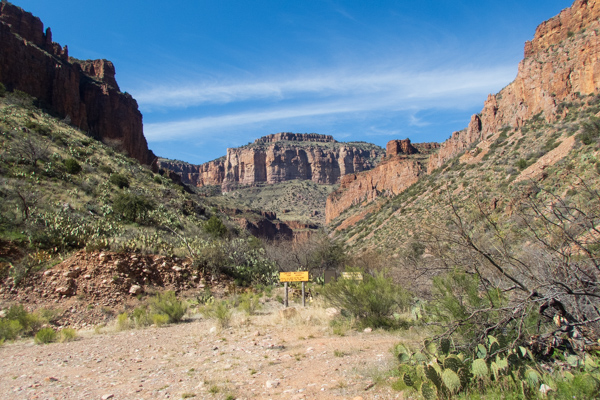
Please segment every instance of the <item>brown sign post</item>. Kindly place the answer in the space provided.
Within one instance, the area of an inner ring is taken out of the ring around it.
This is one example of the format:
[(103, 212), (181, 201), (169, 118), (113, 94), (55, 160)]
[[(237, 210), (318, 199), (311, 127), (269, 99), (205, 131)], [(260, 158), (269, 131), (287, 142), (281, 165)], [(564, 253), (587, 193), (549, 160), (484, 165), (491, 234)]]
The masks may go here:
[(280, 282), (284, 282), (285, 290), (285, 295), (284, 304), (287, 309), (288, 306), (288, 282), (302, 282), (302, 306), (305, 307), (305, 282), (309, 281), (309, 275), (308, 271), (297, 271), (295, 272), (280, 272)]

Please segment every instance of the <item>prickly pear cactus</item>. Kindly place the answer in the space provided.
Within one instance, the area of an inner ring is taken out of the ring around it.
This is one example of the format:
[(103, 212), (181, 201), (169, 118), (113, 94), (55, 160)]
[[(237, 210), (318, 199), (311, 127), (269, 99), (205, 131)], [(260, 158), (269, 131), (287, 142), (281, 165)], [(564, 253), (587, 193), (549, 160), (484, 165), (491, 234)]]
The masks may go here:
[(489, 377), (489, 372), (488, 367), (484, 359), (481, 358), (475, 359), (472, 364), (472, 372), (475, 377), (480, 378), (485, 378)]
[(463, 363), (456, 357), (452, 355), (446, 357), (443, 363), (444, 367), (445, 368), (450, 369), (455, 372), (457, 372), (463, 365)]
[(440, 375), (432, 365), (429, 365), (424, 368), (425, 375), (429, 381), (434, 384), (436, 388), (440, 391), (442, 386), (442, 381)]
[(450, 350), (451, 344), (450, 340), (447, 338), (443, 338), (445, 339), (441, 339), (440, 344), (440, 350), (441, 350), (443, 354), (449, 354)]
[(438, 398), (438, 393), (436, 388), (432, 383), (428, 382), (424, 382), (421, 386), (420, 391), (421, 395), (423, 396), (425, 400), (434, 400)]

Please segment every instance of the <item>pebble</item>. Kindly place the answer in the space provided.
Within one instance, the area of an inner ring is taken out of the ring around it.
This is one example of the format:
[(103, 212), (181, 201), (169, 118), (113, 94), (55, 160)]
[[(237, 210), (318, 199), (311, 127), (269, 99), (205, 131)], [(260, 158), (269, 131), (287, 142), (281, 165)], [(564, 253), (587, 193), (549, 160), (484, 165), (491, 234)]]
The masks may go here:
[(268, 380), (265, 385), (267, 389), (268, 388), (274, 388), (278, 386), (279, 386), (279, 382), (277, 381)]
[(114, 396), (113, 394), (106, 394), (102, 396), (101, 399), (103, 400), (107, 400), (115, 397)]

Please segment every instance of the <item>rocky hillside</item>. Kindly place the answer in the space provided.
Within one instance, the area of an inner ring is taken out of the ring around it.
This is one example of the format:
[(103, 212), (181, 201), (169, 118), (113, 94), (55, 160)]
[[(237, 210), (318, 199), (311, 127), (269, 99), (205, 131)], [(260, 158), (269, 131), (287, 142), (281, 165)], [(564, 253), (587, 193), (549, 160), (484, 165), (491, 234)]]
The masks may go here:
[(440, 148), (438, 143), (429, 143), (412, 145), (409, 139), (403, 140), (391, 140), (386, 147), (386, 156), (381, 163), (372, 170), (362, 173), (344, 175), (341, 179), (341, 186), (327, 198), (326, 209), (326, 222), (329, 223), (350, 207), (370, 202), (382, 195), (387, 197), (399, 194), (416, 182), (420, 177), (426, 173), (426, 165), (430, 152)]
[(319, 184), (338, 184), (341, 176), (371, 169), (384, 152), (377, 146), (365, 143), (341, 143), (326, 135), (310, 134), (279, 133), (257, 139), (254, 143), (238, 148), (229, 148), (225, 157), (200, 165), (195, 165), (174, 161), (159, 159), (160, 168), (171, 170), (181, 174), (184, 182), (200, 187), (210, 185), (220, 185), (224, 193), (241, 186), (251, 186), (263, 183), (272, 184), (294, 180), (310, 180)]
[(138, 109), (137, 102), (128, 93), (122, 93), (116, 82), (114, 65), (108, 60), (93, 60), (81, 61), (68, 56), (68, 48), (53, 42), (51, 28), (44, 29), (43, 23), (35, 16), (3, 0), (0, 4), (0, 66), (0, 82), (10, 90), (19, 90), (37, 98), (39, 106), (47, 108), (75, 127), (98, 139), (119, 147), (130, 156), (147, 165), (154, 163), (155, 156), (149, 149), (143, 133), (142, 116)]
[(466, 130), (454, 133), (450, 139), (445, 142), (437, 155), (432, 157), (428, 168), (429, 172), (440, 167), (443, 163), (477, 143), (488, 138), (505, 127), (518, 128), (538, 114), (547, 122), (553, 122), (569, 111), (560, 105), (564, 102), (570, 102), (582, 95), (589, 95), (597, 92), (600, 87), (600, 40), (599, 36), (600, 22), (600, 3), (595, 0), (576, 0), (571, 8), (565, 9), (557, 16), (541, 24), (536, 30), (534, 38), (525, 44), (524, 58), (519, 65), (518, 75), (514, 81), (497, 94), (489, 96), (481, 113), (473, 116)]
[[(452, 203), (459, 209), (469, 205), (482, 212), (494, 211), (494, 221), (513, 218), (521, 199), (541, 193), (535, 201), (564, 201), (575, 204), (586, 204), (590, 188), (597, 188), (599, 183), (598, 167), (600, 127), (597, 117), (600, 110), (600, 81), (598, 55), (600, 51), (598, 36), (600, 29), (598, 2), (577, 0), (571, 7), (538, 27), (534, 39), (525, 45), (525, 58), (520, 64), (518, 77), (498, 94), (489, 96), (481, 113), (473, 116), (467, 128), (452, 135), (429, 160), (421, 159), (420, 170), (410, 154), (397, 154), (384, 160), (381, 165), (370, 171), (342, 178), (342, 187), (328, 198), (327, 220), (347, 241), (360, 247), (377, 247), (392, 255), (397, 252), (399, 243), (407, 244), (423, 229), (440, 229), (445, 207)], [(389, 179), (390, 173), (399, 179)]]
[[(599, 28), (600, 6), (596, 0), (576, 0), (572, 6), (538, 27), (533, 39), (525, 44), (525, 58), (521, 61), (516, 79), (497, 94), (489, 96), (481, 113), (473, 116), (466, 129), (452, 134), (451, 138), (444, 142), (436, 153), (418, 163), (412, 159), (412, 151), (391, 142), (388, 146), (388, 157), (372, 171), (342, 178), (342, 184), (339, 190), (331, 194), (327, 203), (327, 223), (331, 222), (351, 207), (358, 205), (366, 206), (382, 194), (393, 198), (427, 175), (446, 167), (455, 157), (462, 156), (459, 161), (475, 168), (483, 168), (487, 159), (498, 145), (498, 140), (504, 143), (507, 136), (516, 132), (520, 134), (519, 145), (531, 141), (530, 146), (513, 152), (512, 157), (520, 156), (531, 161), (531, 166), (517, 182), (533, 177), (566, 155), (576, 142), (573, 137), (562, 137), (556, 132), (546, 139), (559, 147), (556, 152), (534, 163), (531, 154), (522, 151), (544, 148), (544, 143), (540, 143), (543, 132), (532, 138), (528, 132), (532, 127), (553, 126), (562, 120), (575, 118), (573, 104), (587, 106), (589, 101), (584, 97), (596, 94), (600, 86), (600, 51)], [(348, 221), (336, 220), (337, 229), (342, 229), (359, 221), (374, 209), (359, 208), (347, 214)], [(539, 150), (544, 154), (552, 149)]]

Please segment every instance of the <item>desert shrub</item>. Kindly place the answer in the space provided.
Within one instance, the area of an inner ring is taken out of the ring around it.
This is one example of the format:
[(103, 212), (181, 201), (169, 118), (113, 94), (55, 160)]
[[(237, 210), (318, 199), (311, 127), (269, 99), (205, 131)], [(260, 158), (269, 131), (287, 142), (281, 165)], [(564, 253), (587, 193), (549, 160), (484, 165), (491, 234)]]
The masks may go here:
[(158, 327), (159, 327), (169, 322), (169, 318), (167, 315), (161, 314), (152, 314), (152, 322)]
[(116, 328), (119, 332), (120, 331), (131, 329), (131, 322), (129, 319), (129, 315), (127, 312), (123, 312), (117, 316), (116, 324)]
[(590, 145), (600, 137), (600, 118), (595, 117), (591, 117), (588, 122), (583, 123), (581, 128), (582, 132), (577, 136), (581, 141), (585, 145)]
[(6, 88), (4, 84), (0, 83), (0, 97), (5, 97), (6, 93)]
[(135, 308), (131, 314), (131, 318), (136, 327), (141, 327), (148, 326), (152, 324), (152, 315), (148, 312), (148, 308), (145, 306)]
[(356, 318), (360, 325), (374, 327), (394, 327), (393, 314), (398, 311), (405, 311), (411, 303), (412, 295), (407, 290), (396, 284), (384, 272), (377, 272), (372, 276), (362, 272), (363, 280), (339, 279), (324, 286), (320, 291), (328, 304), (346, 311)]
[(168, 316), (168, 323), (176, 323), (181, 321), (187, 310), (187, 305), (182, 301), (177, 298), (174, 291), (167, 291), (161, 294), (159, 292), (155, 297), (150, 300), (150, 306), (156, 313)]
[(223, 223), (220, 218), (219, 219), (216, 215), (212, 215), (209, 219), (204, 225), (204, 229), (207, 233), (216, 238), (222, 238), (226, 236), (228, 232), (227, 227)]
[(0, 318), (0, 340), (13, 340), (17, 338), (22, 330), (21, 324), (16, 320), (11, 320), (7, 318)]
[(38, 331), (35, 335), (35, 336), (34, 340), (36, 344), (47, 344), (56, 341), (57, 335), (56, 331), (52, 328), (48, 327), (47, 328), (43, 328)]
[(154, 209), (154, 206), (151, 201), (142, 196), (131, 193), (119, 193), (115, 199), (112, 208), (115, 215), (126, 221), (140, 223), (145, 221), (150, 211)]
[(27, 312), (22, 305), (16, 305), (10, 307), (6, 313), (5, 319), (9, 321), (17, 321), (20, 326), (20, 330), (18, 334), (28, 335), (32, 335), (36, 331), (42, 326), (43, 322), (38, 315)]
[(229, 326), (232, 314), (232, 310), (230, 304), (226, 301), (222, 300), (224, 301), (214, 302), (207, 304), (200, 309), (200, 312), (207, 318), (216, 319), (220, 327), (223, 328)]
[(64, 328), (60, 330), (58, 340), (61, 343), (73, 341), (77, 339), (78, 335), (76, 330), (71, 328)]
[(82, 168), (80, 164), (75, 159), (71, 158), (64, 160), (64, 164), (66, 171), (70, 174), (75, 175), (81, 172)]
[(260, 304), (259, 299), (261, 298), (257, 295), (252, 293), (245, 293), (240, 296), (239, 308), (243, 310), (247, 315), (253, 315), (256, 311), (260, 309)]
[(128, 178), (121, 174), (115, 173), (110, 175), (109, 182), (114, 185), (120, 188), (121, 189), (125, 188), (129, 188), (130, 184)]
[(110, 166), (104, 165), (102, 165), (98, 167), (99, 172), (100, 171), (108, 174), (112, 174), (113, 172), (112, 168)]
[(520, 171), (523, 170), (528, 167), (529, 163), (523, 157), (516, 162), (516, 166)]

